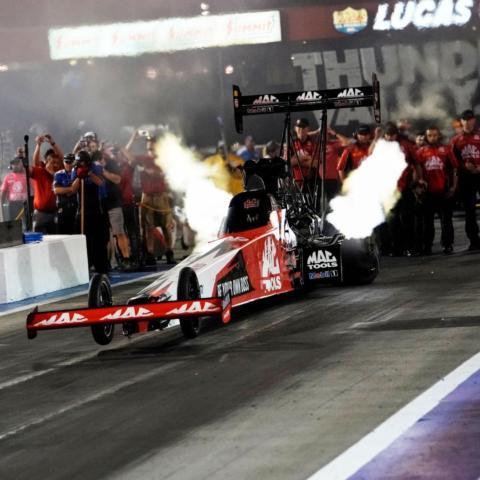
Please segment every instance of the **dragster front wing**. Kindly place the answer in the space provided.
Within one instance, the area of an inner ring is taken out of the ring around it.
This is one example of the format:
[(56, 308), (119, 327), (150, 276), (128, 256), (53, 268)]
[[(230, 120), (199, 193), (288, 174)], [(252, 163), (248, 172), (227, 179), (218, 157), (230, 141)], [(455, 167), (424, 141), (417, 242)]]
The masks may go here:
[(90, 326), (104, 324), (111, 324), (127, 322), (143, 322), (156, 319), (176, 319), (186, 317), (220, 316), (224, 324), (231, 320), (231, 305), (230, 296), (228, 295), (224, 298), (205, 298), (193, 300), (171, 301), (167, 302), (130, 305), (121, 305), (93, 308), (84, 308), (39, 312), (37, 307), (28, 315), (26, 324), (28, 338), (32, 339), (36, 337), (38, 331), (65, 328)]

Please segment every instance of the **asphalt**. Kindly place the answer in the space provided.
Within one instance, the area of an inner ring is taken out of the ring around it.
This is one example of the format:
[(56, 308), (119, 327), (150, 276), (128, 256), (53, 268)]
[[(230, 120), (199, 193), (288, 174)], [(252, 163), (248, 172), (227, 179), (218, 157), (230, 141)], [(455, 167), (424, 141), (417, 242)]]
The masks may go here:
[[(306, 479), (439, 380), (479, 351), (480, 313), (478, 278), (480, 271), (480, 253), (466, 252), (466, 242), (459, 232), (455, 255), (383, 259), (380, 275), (373, 285), (360, 287), (324, 287), (267, 301), (234, 312), (234, 321), (225, 327), (214, 321), (206, 322), (200, 338), (184, 341), (178, 327), (127, 339), (120, 336), (108, 347), (98, 348), (85, 328), (42, 333), (34, 340), (27, 340), (24, 325), (26, 312), (16, 312), (0, 317), (0, 479), (8, 479), (290, 479)], [(115, 301), (121, 302), (138, 291), (148, 280), (114, 288)], [(83, 305), (84, 296), (54, 303), (54, 307)], [(436, 476), (414, 477), (404, 471), (402, 475), (388, 478), (443, 478)]]

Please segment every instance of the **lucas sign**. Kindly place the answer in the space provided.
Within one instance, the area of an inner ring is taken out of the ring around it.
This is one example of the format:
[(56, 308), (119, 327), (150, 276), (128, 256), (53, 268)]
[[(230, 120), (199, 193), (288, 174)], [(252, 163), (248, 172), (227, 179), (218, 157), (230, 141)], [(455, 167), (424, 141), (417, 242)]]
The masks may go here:
[(386, 31), (402, 30), (410, 26), (414, 26), (418, 29), (431, 29), (441, 27), (458, 26), (462, 26), (469, 22), (471, 18), (474, 5), (474, 0), (411, 0), (407, 1), (403, 1), (392, 4), (386, 3), (379, 4), (373, 26), (373, 30)]

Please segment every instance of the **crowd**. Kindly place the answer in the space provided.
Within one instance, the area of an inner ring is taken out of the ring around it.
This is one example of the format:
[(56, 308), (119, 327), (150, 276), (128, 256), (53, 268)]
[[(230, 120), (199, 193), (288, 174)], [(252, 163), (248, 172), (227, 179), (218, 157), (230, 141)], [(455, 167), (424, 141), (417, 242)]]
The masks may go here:
[[(33, 195), (33, 230), (47, 234), (67, 234), (82, 233), (86, 236), (89, 265), (98, 272), (108, 272), (114, 265), (121, 270), (129, 270), (143, 264), (153, 264), (164, 255), (168, 263), (175, 263), (173, 249), (175, 240), (172, 234), (176, 226), (173, 214), (173, 194), (168, 187), (164, 174), (155, 161), (155, 137), (143, 136), (136, 130), (124, 148), (100, 141), (94, 132), (87, 132), (66, 155), (50, 134), (36, 136), (31, 166), (28, 171)], [(23, 149), (17, 149), (17, 155), (10, 163), (10, 172), (3, 179), (1, 186), (1, 204), (8, 205), (3, 218), (13, 219), (24, 218), (27, 198), (27, 179), (25, 170)], [(133, 154), (141, 138), (144, 142), (144, 154)]]
[[(475, 209), (477, 194), (480, 190), (480, 132), (477, 128), (474, 112), (470, 109), (462, 112), (459, 119), (452, 121), (453, 134), (450, 139), (445, 139), (437, 125), (431, 124), (425, 130), (412, 135), (409, 121), (387, 122), (383, 127), (378, 127), (374, 130), (368, 125), (360, 125), (351, 139), (328, 128), (325, 168), (311, 168), (318, 163), (318, 131), (311, 131), (308, 119), (301, 118), (296, 121), (292, 160), (294, 178), (302, 189), (306, 189), (314, 183), (316, 175), (324, 176), (327, 198), (330, 199), (340, 191), (344, 181), (371, 153), (380, 139), (390, 142), (396, 142), (404, 154), (407, 165), (398, 182), (399, 199), (384, 224), (377, 228), (376, 235), (383, 254), (396, 256), (431, 255), (435, 232), (434, 223), (435, 215), (439, 215), (441, 226), (441, 242), (444, 254), (452, 254), (454, 244), (454, 232), (452, 220), (454, 206), (461, 203), (465, 211), (465, 229), (469, 242), (469, 250), (480, 250), (480, 241)], [(378, 178), (371, 181), (382, 181)]]
[[(141, 264), (152, 264), (163, 255), (168, 263), (174, 263), (174, 248), (179, 217), (175, 215), (175, 204), (181, 203), (170, 189), (161, 168), (156, 164), (155, 137), (136, 130), (123, 148), (100, 141), (94, 132), (85, 133), (67, 155), (49, 134), (36, 137), (32, 165), (29, 169), (33, 194), (33, 229), (40, 232), (65, 234), (82, 233), (86, 235), (89, 264), (98, 272), (106, 272), (115, 264), (121, 269), (134, 268)], [(399, 199), (384, 224), (377, 228), (376, 235), (383, 255), (431, 255), (435, 235), (434, 220), (437, 213), (441, 222), (441, 241), (444, 254), (452, 254), (454, 245), (453, 207), (461, 202), (465, 211), (465, 228), (471, 250), (480, 250), (480, 241), (475, 209), (477, 194), (480, 189), (480, 135), (473, 110), (464, 110), (454, 125), (454, 135), (447, 141), (434, 123), (414, 136), (408, 121), (390, 122), (374, 130), (368, 125), (360, 125), (351, 138), (328, 128), (325, 163), (320, 165), (319, 130), (311, 130), (308, 118), (299, 118), (295, 122), (290, 154), (293, 178), (300, 189), (318, 188), (319, 178), (323, 178), (327, 201), (339, 193), (348, 175), (360, 166), (373, 150), (378, 141), (396, 142), (405, 155), (407, 166), (398, 182)], [(212, 180), (220, 187), (234, 194), (243, 190), (242, 166), (247, 161), (286, 156), (285, 148), (274, 141), (268, 142), (261, 152), (256, 146), (252, 136), (246, 136), (244, 146), (237, 145), (230, 149), (223, 142), (219, 143), (216, 152), (204, 160), (212, 172)], [(8, 206), (3, 216), (12, 219), (21, 217), (27, 197), (27, 184), (24, 166), (24, 151), (19, 148), (1, 185), (1, 203)], [(142, 154), (135, 153), (139, 147), (145, 147)]]

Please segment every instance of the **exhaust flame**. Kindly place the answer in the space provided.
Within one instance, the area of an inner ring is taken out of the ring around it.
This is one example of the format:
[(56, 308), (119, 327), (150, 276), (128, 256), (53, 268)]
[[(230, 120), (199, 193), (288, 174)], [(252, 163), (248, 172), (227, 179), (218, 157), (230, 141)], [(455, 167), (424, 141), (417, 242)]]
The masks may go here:
[(222, 221), (227, 211), (231, 195), (215, 186), (211, 179), (212, 175), (207, 165), (203, 164), (199, 156), (183, 145), (180, 139), (171, 133), (167, 133), (156, 144), (157, 162), (164, 172), (171, 188), (184, 196), (185, 214), (190, 226), (196, 233), (196, 248), (207, 242), (215, 239)]
[(398, 198), (397, 182), (406, 166), (405, 156), (397, 142), (388, 142), (384, 140), (379, 140), (372, 154), (362, 162), (359, 168), (351, 172), (344, 184), (341, 196), (338, 196), (331, 201), (332, 212), (327, 216), (327, 220), (348, 238), (365, 238), (372, 234), (374, 228), (384, 221), (388, 213), (394, 206)]

